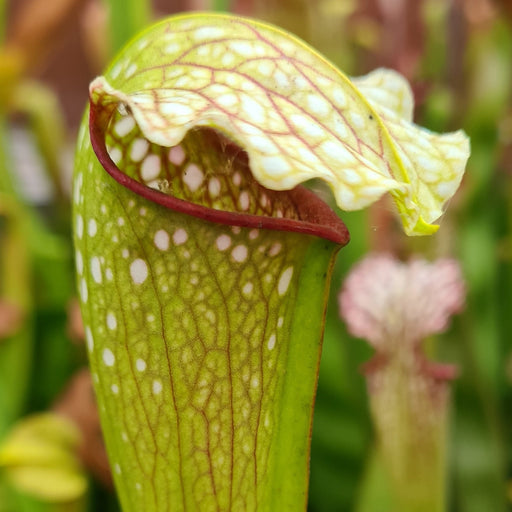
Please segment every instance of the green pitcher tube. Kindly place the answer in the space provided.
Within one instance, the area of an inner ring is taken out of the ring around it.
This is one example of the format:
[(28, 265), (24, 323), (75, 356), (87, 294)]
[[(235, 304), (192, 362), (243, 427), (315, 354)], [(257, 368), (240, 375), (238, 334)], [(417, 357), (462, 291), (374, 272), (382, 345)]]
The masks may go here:
[[(188, 214), (185, 200), (173, 209), (169, 204), (175, 198), (156, 191), (162, 201), (134, 192), (139, 166), (135, 166), (126, 186), (106, 173), (88, 143), (79, 166), (83, 173), (80, 201), (75, 210), (75, 238), (80, 292), (90, 358), (110, 460), (124, 510), (273, 510), (296, 510), (305, 507), (311, 422), (329, 277), (334, 255), (349, 238), (343, 224), (318, 199), (305, 190), (271, 193), (255, 183), (243, 154), (237, 148), (223, 147), (222, 137), (212, 131), (192, 134), (173, 150), (184, 157), (182, 164), (169, 164), (169, 148), (152, 146), (145, 159), (157, 154), (176, 195), (191, 194), (186, 173), (198, 168), (206, 176), (195, 192), (203, 196), (204, 217)], [(231, 200), (234, 188), (248, 193), (253, 215), (214, 208), (224, 199)], [(275, 216), (279, 207), (286, 211), (292, 228), (304, 227), (305, 233), (278, 229), (287, 222)], [(318, 214), (319, 230), (332, 230), (331, 240), (311, 234), (317, 226), (307, 219)], [(223, 184), (216, 199), (208, 199), (211, 182)], [(264, 196), (269, 214), (256, 213)], [(231, 187), (231, 176), (240, 176), (240, 184)], [(274, 229), (260, 227), (266, 223), (276, 224)], [(227, 221), (215, 221), (220, 213)]]

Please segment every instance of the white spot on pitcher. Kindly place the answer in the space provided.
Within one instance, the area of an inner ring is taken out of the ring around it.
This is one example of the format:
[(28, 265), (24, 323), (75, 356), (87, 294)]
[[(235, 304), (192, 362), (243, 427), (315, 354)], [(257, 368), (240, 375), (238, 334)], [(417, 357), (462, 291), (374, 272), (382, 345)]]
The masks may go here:
[(131, 116), (127, 116), (120, 119), (115, 125), (114, 130), (118, 136), (122, 138), (132, 131), (135, 126), (135, 119)]
[(221, 64), (226, 67), (231, 66), (235, 61), (235, 56), (234, 54), (230, 52), (227, 52), (223, 54), (221, 60)]
[(174, 54), (179, 52), (181, 48), (181, 46), (177, 43), (172, 43), (167, 46), (166, 46), (164, 50), (166, 54)]
[(223, 37), (226, 34), (223, 28), (211, 26), (205, 26), (195, 30), (193, 34), (194, 39), (198, 41)]
[(208, 185), (208, 190), (211, 197), (213, 198), (217, 197), (220, 193), (221, 189), (221, 184), (218, 178), (214, 177), (209, 180)]
[(239, 197), (239, 205), (241, 209), (241, 210), (246, 211), (249, 209), (250, 203), (250, 197), (248, 192), (246, 191), (242, 191)]
[(117, 321), (116, 317), (113, 312), (109, 312), (106, 317), (106, 319), (107, 327), (111, 330), (115, 330), (117, 327)]
[(136, 63), (132, 63), (127, 69), (124, 74), (125, 78), (129, 78), (134, 75), (137, 69), (137, 65)]
[(361, 129), (364, 127), (365, 123), (363, 117), (359, 114), (355, 112), (351, 112), (350, 115), (351, 122), (353, 126), (357, 129)]
[(232, 93), (226, 93), (219, 96), (216, 100), (217, 104), (221, 106), (221, 107), (228, 108), (233, 107), (233, 106), (238, 104), (239, 100), (238, 96)]
[(184, 162), (186, 155), (182, 145), (172, 147), (169, 151), (168, 158), (171, 163), (177, 166), (179, 166)]
[(280, 296), (284, 295), (287, 291), (291, 281), (293, 274), (293, 270), (294, 270), (292, 266), (290, 266), (283, 271), (279, 279), (278, 284), (278, 293)]
[(106, 366), (112, 367), (115, 363), (115, 357), (113, 353), (110, 349), (106, 348), (105, 348), (102, 355), (103, 361)]
[(145, 156), (148, 150), (149, 146), (149, 142), (145, 139), (141, 138), (136, 138), (133, 142), (130, 149), (130, 157), (132, 161), (136, 162), (140, 162)]
[(159, 395), (162, 391), (163, 387), (161, 381), (157, 380), (154, 380), (152, 386), (152, 390), (154, 395)]
[(161, 171), (161, 162), (159, 156), (154, 154), (149, 154), (143, 161), (141, 165), (141, 176), (144, 181), (149, 181), (153, 180), (158, 177)]
[(237, 245), (232, 251), (231, 255), (235, 261), (240, 263), (246, 260), (246, 259), (248, 255), (248, 251), (247, 246), (243, 245)]
[(92, 352), (94, 347), (94, 342), (91, 330), (87, 325), (85, 328), (85, 337), (87, 345), (89, 351)]
[[(187, 120), (193, 116), (195, 112), (191, 106), (185, 104), (169, 102), (164, 102), (159, 105), (160, 111), (164, 116), (170, 116), (180, 118), (178, 117), (185, 118), (180, 121)], [(175, 82), (176, 87), (180, 87), (179, 83), (182, 81), (184, 82), (182, 86), (187, 86), (189, 82), (189, 77), (185, 76)]]
[(82, 275), (83, 271), (83, 258), (81, 252), (78, 250), (76, 250), (75, 258), (77, 273), (80, 275)]
[(83, 303), (86, 303), (88, 299), (88, 292), (87, 283), (85, 279), (83, 277), (80, 282), (80, 293), (81, 299)]
[(181, 228), (179, 228), (174, 232), (173, 236), (173, 240), (174, 244), (178, 246), (184, 244), (188, 239), (188, 235), (185, 229)]
[(233, 183), (237, 186), (241, 186), (240, 185), (242, 181), (242, 178), (240, 173), (239, 172), (235, 172), (232, 179)]
[(315, 94), (310, 94), (307, 98), (307, 102), (310, 109), (315, 115), (315, 116), (324, 117), (330, 112), (330, 106), (328, 102), (322, 97)]
[(97, 231), (97, 224), (95, 219), (90, 219), (88, 225), (88, 233), (90, 237), (94, 237), (96, 235)]
[(219, 251), (224, 251), (230, 247), (232, 242), (230, 237), (227, 235), (223, 234), (216, 238), (216, 245)]
[(76, 218), (76, 233), (78, 238), (81, 239), (82, 239), (83, 236), (84, 224), (83, 218), (79, 213)]
[(160, 229), (155, 233), (154, 238), (154, 243), (157, 248), (163, 251), (164, 251), (168, 250), (170, 241), (170, 237), (166, 230)]
[(183, 174), (183, 180), (192, 193), (194, 192), (202, 185), (204, 178), (203, 172), (201, 170), (197, 165), (192, 163), (187, 166)]
[(114, 163), (114, 164), (118, 165), (121, 161), (123, 156), (122, 152), (120, 148), (116, 146), (117, 147), (111, 148), (108, 151), (111, 158)]
[(269, 255), (272, 257), (276, 256), (281, 251), (282, 247), (281, 243), (279, 242), (275, 242), (271, 247), (269, 251)]
[(90, 267), (92, 276), (95, 282), (99, 284), (102, 282), (102, 277), (100, 259), (96, 256), (95, 256), (91, 258)]
[(130, 274), (134, 283), (137, 284), (141, 284), (147, 279), (148, 275), (148, 268), (146, 262), (139, 258), (133, 261), (130, 266)]

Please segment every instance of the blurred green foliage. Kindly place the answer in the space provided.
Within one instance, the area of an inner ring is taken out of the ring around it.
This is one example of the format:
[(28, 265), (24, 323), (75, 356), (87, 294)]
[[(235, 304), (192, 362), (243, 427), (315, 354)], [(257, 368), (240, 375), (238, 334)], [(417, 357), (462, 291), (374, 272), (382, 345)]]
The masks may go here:
[[(449, 512), (500, 512), (510, 509), (512, 461), (512, 236), (512, 18), (506, 2), (427, 0), (398, 3), (405, 11), (393, 12), (384, 2), (341, 0), (280, 1), (256, 0), (252, 2), (216, 1), (209, 7), (221, 10), (233, 9), (280, 25), (307, 40), (350, 75), (360, 75), (379, 65), (395, 67), (411, 80), (417, 99), (416, 122), (438, 132), (463, 128), (471, 138), (472, 154), (463, 185), (442, 220), (440, 232), (427, 240), (406, 239), (390, 216), (391, 206), (386, 201), (365, 213), (340, 213), (351, 233), (352, 242), (341, 252), (334, 272), (316, 405), (312, 447), (310, 501), (311, 512), (384, 512), (394, 510), (384, 471), (376, 451), (361, 365), (371, 357), (371, 351), (362, 341), (351, 339), (338, 316), (337, 293), (350, 267), (370, 251), (390, 251), (403, 258), (419, 253), (429, 258), (451, 255), (461, 262), (467, 284), (467, 307), (447, 334), (430, 341), (431, 357), (458, 365), (460, 375), (453, 386), (451, 441), (449, 448)], [(0, 298), (18, 306), (24, 322), (16, 332), (0, 342), (0, 441), (19, 417), (49, 408), (76, 369), (86, 363), (83, 347), (71, 344), (68, 329), (68, 302), (75, 295), (69, 225), (69, 202), (54, 175), (59, 152), (66, 151), (59, 114), (55, 112), (55, 92), (29, 82), (30, 68), (22, 77), (0, 76), (30, 102), (2, 91), (0, 109)], [(25, 112), (26, 128), (34, 133), (50, 181), (54, 186), (54, 200), (41, 207), (24, 198), (9, 140), (15, 110)], [(150, 2), (107, 0), (111, 15), (106, 36), (112, 54), (153, 16)], [(75, 509), (41, 503), (11, 489), (0, 472), (0, 512), (32, 512)], [(87, 509), (97, 511), (117, 511), (115, 496), (91, 480)], [(0, 34), (5, 33), (5, 2), (0, 3)], [(10, 73), (4, 61), (0, 65), (0, 74)], [(87, 91), (80, 95), (85, 105)]]

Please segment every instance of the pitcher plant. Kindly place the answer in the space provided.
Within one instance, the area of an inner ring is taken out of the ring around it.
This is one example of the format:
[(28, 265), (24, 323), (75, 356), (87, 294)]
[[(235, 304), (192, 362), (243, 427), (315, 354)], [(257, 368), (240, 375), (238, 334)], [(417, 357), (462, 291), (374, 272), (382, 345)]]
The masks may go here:
[(350, 239), (345, 225), (327, 204), (300, 184), (316, 177), (328, 183), (341, 210), (362, 209), (390, 191), (408, 235), (430, 234), (438, 228), (433, 224), (460, 183), (470, 148), (462, 131), (439, 136), (412, 124), (413, 97), (406, 80), (391, 70), (378, 70), (361, 79), (349, 79), (305, 43), (278, 28), (246, 18), (202, 13), (175, 16), (157, 23), (131, 41), (90, 88), (90, 104), (80, 129), (74, 179), (74, 231), (77, 277), (89, 356), (108, 453), (123, 511), (216, 510), (298, 511), (306, 509), (312, 418), (329, 281), (335, 255)]

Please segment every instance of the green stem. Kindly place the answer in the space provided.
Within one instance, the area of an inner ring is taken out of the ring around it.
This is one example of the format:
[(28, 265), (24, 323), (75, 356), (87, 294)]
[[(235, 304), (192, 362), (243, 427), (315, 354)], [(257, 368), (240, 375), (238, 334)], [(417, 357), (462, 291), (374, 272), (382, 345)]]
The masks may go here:
[(211, 10), (215, 12), (229, 12), (231, 9), (231, 1), (229, 0), (211, 0)]
[(113, 54), (117, 53), (127, 42), (133, 36), (150, 22), (152, 15), (152, 9), (150, 0), (106, 0), (109, 7), (110, 23), (111, 50)]
[(420, 366), (412, 366), (398, 355), (381, 364), (374, 358), (374, 367), (368, 371), (368, 380), (371, 408), (379, 439), (379, 446), (383, 461), (389, 472), (395, 498), (401, 512), (444, 512), (446, 504), (446, 455), (449, 402), (449, 390), (443, 385), (422, 372)]
[[(9, 160), (6, 151), (4, 126), (2, 122), (0, 130), (0, 213), (4, 220), (0, 229), (0, 245), (1, 249), (0, 266), (0, 297), (10, 302), (20, 309), (22, 316), (26, 318), (31, 306), (29, 260), (29, 251), (25, 237), (27, 225), (25, 212), (15, 196), (7, 164)], [(4, 340), (0, 340), (0, 411), (0, 438), (4, 435), (9, 426), (20, 414), (24, 405), (30, 372), (32, 348), (30, 322), (25, 320), (18, 332)]]

